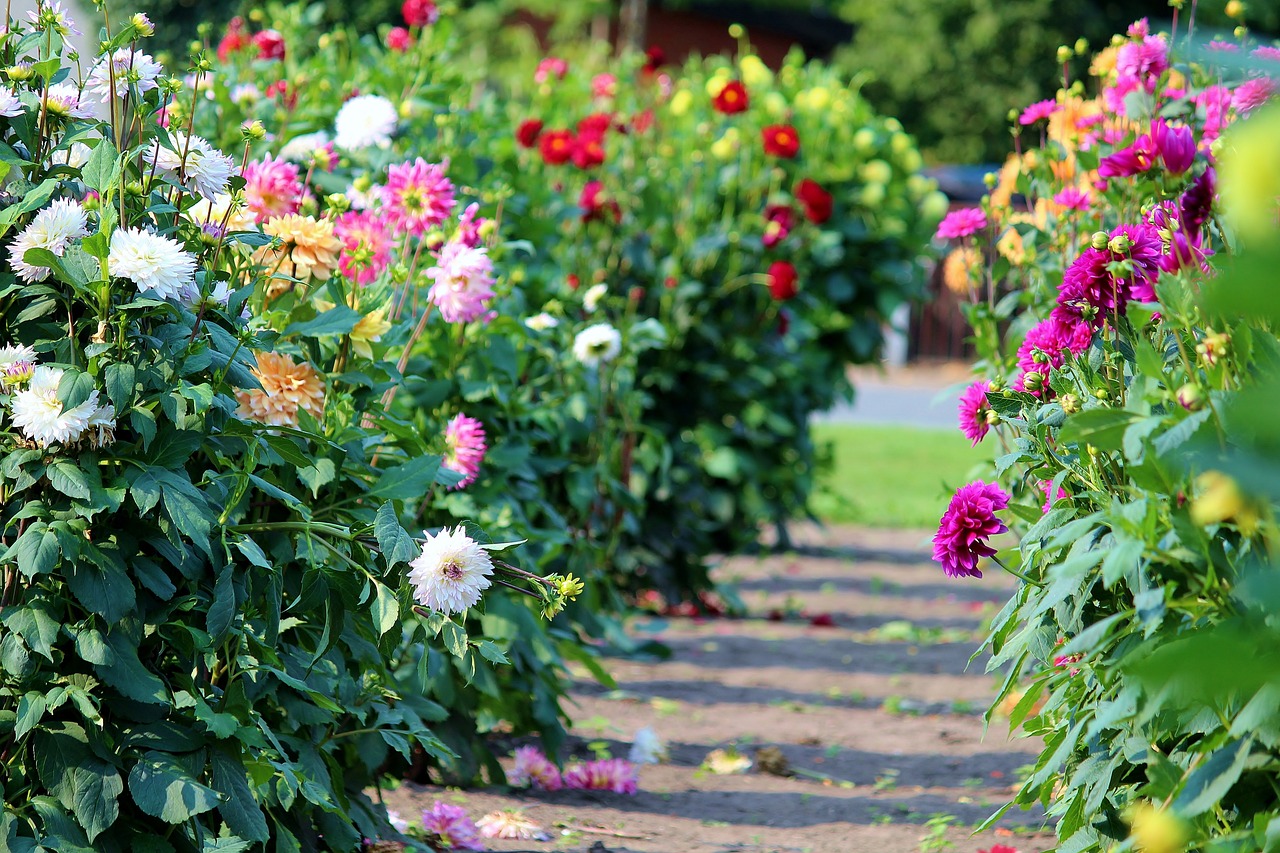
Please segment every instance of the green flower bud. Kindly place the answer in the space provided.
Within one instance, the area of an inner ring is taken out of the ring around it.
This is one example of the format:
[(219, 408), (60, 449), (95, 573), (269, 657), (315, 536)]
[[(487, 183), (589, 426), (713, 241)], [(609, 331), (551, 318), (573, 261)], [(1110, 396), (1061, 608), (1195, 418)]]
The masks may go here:
[(1111, 238), (1106, 232), (1098, 231), (1091, 235), (1090, 244), (1093, 248), (1101, 250), (1107, 248)]
[(1074, 54), (1074, 51), (1069, 47), (1065, 45), (1062, 45), (1057, 48), (1056, 56), (1058, 64), (1065, 64), (1070, 61)]
[(1074, 394), (1065, 394), (1060, 399), (1060, 403), (1063, 409), (1066, 414), (1074, 414), (1080, 411), (1082, 407), (1079, 398)]

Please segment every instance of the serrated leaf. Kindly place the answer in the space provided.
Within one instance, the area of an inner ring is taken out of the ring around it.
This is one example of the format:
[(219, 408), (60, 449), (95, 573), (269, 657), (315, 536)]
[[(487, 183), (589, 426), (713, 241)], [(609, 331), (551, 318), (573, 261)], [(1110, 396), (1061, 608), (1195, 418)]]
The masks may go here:
[(504, 652), (490, 640), (482, 640), (476, 646), (477, 649), (484, 658), (492, 663), (505, 665), (511, 663)]
[(71, 461), (60, 460), (50, 465), (46, 470), (46, 474), (52, 486), (61, 493), (76, 500), (88, 500), (91, 495), (91, 485), (88, 477), (80, 467)]
[(36, 766), (41, 780), (62, 805), (71, 811), (91, 841), (114, 823), (119, 811), (117, 799), (124, 789), (120, 774), (114, 766), (93, 754), (83, 728), (74, 723), (62, 722), (51, 725), (36, 733)]
[(416, 543), (400, 524), (393, 504), (388, 500), (382, 504), (375, 517), (374, 532), (381, 552), (388, 567), (411, 560), (418, 555), (419, 549)]
[(378, 498), (384, 500), (404, 500), (421, 499), (429, 490), (440, 467), (441, 457), (427, 454), (385, 470), (367, 494), (367, 498)]
[(304, 322), (291, 324), (282, 332), (281, 337), (287, 337), (295, 335), (305, 335), (315, 337), (349, 334), (363, 317), (360, 313), (345, 305), (338, 305), (331, 309), (320, 313), (312, 319)]
[(214, 750), (211, 755), (212, 775), (212, 785), (224, 798), (218, 807), (219, 813), (233, 832), (251, 841), (266, 842), (270, 835), (265, 816), (248, 783), (246, 771), (239, 760), (221, 750)]
[(30, 525), (4, 554), (4, 561), (15, 560), (23, 574), (29, 577), (50, 572), (57, 564), (61, 553), (56, 534), (43, 522), (38, 521)]
[(218, 573), (214, 589), (214, 595), (207, 614), (207, 629), (215, 645), (221, 644), (230, 630), (237, 610), (233, 576), (233, 564), (227, 564)]
[(463, 658), (466, 654), (468, 646), (466, 630), (450, 619), (446, 619), (442, 626), (441, 634), (446, 648), (457, 658)]
[(119, 152), (109, 140), (101, 139), (82, 168), (82, 178), (87, 187), (105, 195), (119, 180), (121, 171)]
[(1252, 745), (1252, 738), (1230, 741), (1218, 749), (1205, 761), (1189, 774), (1182, 791), (1174, 801), (1173, 808), (1179, 815), (1189, 818), (1203, 813), (1224, 799), (1243, 771)]
[(193, 779), (182, 766), (163, 753), (148, 751), (130, 770), (128, 781), (129, 792), (140, 809), (147, 814), (173, 824), (177, 824), (217, 807), (221, 800), (217, 792)]
[(378, 628), (379, 637), (384, 635), (399, 623), (399, 604), (396, 594), (385, 585), (374, 580), (375, 596), (371, 613)]
[(1059, 437), (1064, 442), (1073, 442), (1092, 445), (1102, 450), (1120, 450), (1125, 432), (1140, 416), (1124, 410), (1099, 407), (1079, 412), (1069, 417), (1061, 429)]

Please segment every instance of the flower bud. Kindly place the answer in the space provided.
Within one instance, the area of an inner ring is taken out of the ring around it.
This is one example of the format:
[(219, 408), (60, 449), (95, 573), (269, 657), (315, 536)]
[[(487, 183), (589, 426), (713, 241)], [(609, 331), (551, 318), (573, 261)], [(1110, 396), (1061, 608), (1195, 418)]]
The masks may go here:
[(34, 71), (30, 63), (24, 62), (20, 62), (5, 69), (5, 73), (9, 80), (19, 82), (29, 80), (34, 76)]
[(1233, 31), (1233, 35), (1238, 39), (1242, 40), (1248, 35), (1248, 29), (1244, 26), (1237, 26)]
[(1060, 403), (1064, 412), (1069, 415), (1074, 414), (1080, 411), (1082, 407), (1079, 398), (1074, 394), (1064, 394), (1060, 399)]
[(1062, 45), (1057, 48), (1056, 56), (1058, 64), (1065, 64), (1070, 61), (1074, 54), (1073, 50), (1069, 47), (1065, 45)]
[(1033, 351), (1032, 360), (1035, 364), (1045, 365), (1050, 363), (1050, 358), (1048, 354), (1042, 350), (1038, 349)]
[(1098, 231), (1091, 235), (1090, 244), (1093, 248), (1101, 250), (1107, 248), (1111, 238), (1106, 232)]
[(1204, 404), (1204, 396), (1202, 390), (1196, 385), (1192, 383), (1187, 383), (1177, 390), (1176, 394), (1179, 404), (1185, 409), (1189, 411), (1197, 411), (1203, 408)]
[(1247, 8), (1245, 4), (1239, 0), (1229, 0), (1224, 9), (1226, 15), (1231, 18), (1235, 19), (1239, 19), (1243, 18)]
[(1042, 390), (1044, 386), (1045, 375), (1037, 371), (1030, 371), (1023, 376), (1024, 388), (1028, 391), (1033, 393)]
[(1096, 388), (1093, 393), (1095, 398), (1101, 401), (1107, 401), (1110, 395), (1108, 390), (1105, 388)]
[(242, 139), (245, 141), (259, 141), (265, 138), (266, 131), (261, 121), (254, 120), (241, 126)]
[(1082, 37), (1077, 39), (1074, 45), (1074, 49), (1077, 54), (1082, 56), (1088, 53), (1089, 45), (1088, 40)]
[(1000, 420), (1000, 416), (995, 410), (987, 409), (984, 415), (984, 419), (987, 425), (994, 426), (998, 424)]
[(328, 208), (334, 212), (340, 214), (347, 211), (350, 207), (350, 201), (343, 193), (333, 193), (326, 196), (326, 203)]
[(1109, 240), (1107, 244), (1107, 249), (1114, 254), (1127, 254), (1133, 245), (1133, 240), (1126, 235), (1120, 234)]
[(134, 180), (126, 183), (125, 187), (125, 191), (128, 195), (135, 196), (143, 196), (145, 191), (141, 182)]

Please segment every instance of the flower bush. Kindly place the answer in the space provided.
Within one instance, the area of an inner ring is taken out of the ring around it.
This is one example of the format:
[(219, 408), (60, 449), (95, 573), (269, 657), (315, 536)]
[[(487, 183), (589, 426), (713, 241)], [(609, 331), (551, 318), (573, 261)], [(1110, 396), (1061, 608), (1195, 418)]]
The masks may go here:
[[(1273, 280), (1278, 199), (1275, 93), (1280, 51), (1246, 41), (1196, 45), (1186, 19), (1160, 34), (1142, 19), (1089, 62), (1067, 65), (1090, 75), (1021, 114), (1019, 140), (1026, 143), (993, 181), (982, 209), (951, 217), (938, 236), (989, 262), (966, 265), (983, 378), (961, 397), (960, 427), (973, 441), (1000, 444), (994, 475), (1007, 489), (980, 482), (960, 489), (935, 539), (935, 554), (949, 574), (966, 575), (989, 557), (1022, 579), (1019, 588), (990, 628), (991, 668), (1006, 672), (996, 704), (1011, 708), (1010, 723), (1043, 740), (1043, 750), (1016, 798), (1018, 805), (1042, 804), (1054, 820), (1063, 850), (1274, 850), (1280, 820), (1277, 638), (1275, 621), (1276, 383), (1280, 380)], [(1006, 525), (995, 515), (1004, 505), (1020, 544), (997, 553), (985, 540)]]
[[(209, 61), (198, 57), (185, 87), (144, 52), (153, 25), (144, 15), (98, 35), (102, 50), (82, 76), (63, 67), (63, 40), (74, 24), (55, 2), (0, 37), (5, 73), (0, 148), (6, 195), (0, 230), (6, 248), (0, 308), (0, 486), (3, 496), (0, 611), (1, 836), (6, 849), (126, 849), (142, 838), (163, 850), (272, 844), (279, 850), (350, 849), (385, 830), (387, 815), (369, 796), (385, 772), (417, 763), (453, 764), (465, 776), (479, 760), (469, 749), (478, 729), (557, 731), (558, 651), (576, 642), (543, 624), (582, 588), (573, 577), (536, 575), (513, 566), (467, 516), (465, 479), (492, 461), (466, 394), (430, 381), (435, 359), (504, 393), (517, 386), (517, 372), (491, 366), (516, 354), (498, 345), (478, 368), (466, 343), (479, 325), (442, 317), (461, 289), (482, 305), (487, 265), (468, 216), (449, 221), (442, 242), (471, 249), (467, 264), (446, 265), (445, 251), (400, 277), (361, 274), (388, 260), (367, 243), (345, 202), (315, 195), (308, 174), (286, 159), (255, 151), (266, 133), (260, 124), (238, 127), (217, 145), (193, 131), (212, 75)], [(401, 211), (393, 257), (399, 270), (426, 256), (418, 224), (451, 215), (442, 178), (415, 160), (387, 191)], [(471, 683), (494, 698), (487, 709), (448, 700), (452, 683)], [(450, 349), (427, 350), (422, 333), (431, 324), (447, 327)], [(279, 43), (257, 40), (264, 64), (281, 62)], [(525, 692), (503, 699), (495, 687), (498, 672)]]

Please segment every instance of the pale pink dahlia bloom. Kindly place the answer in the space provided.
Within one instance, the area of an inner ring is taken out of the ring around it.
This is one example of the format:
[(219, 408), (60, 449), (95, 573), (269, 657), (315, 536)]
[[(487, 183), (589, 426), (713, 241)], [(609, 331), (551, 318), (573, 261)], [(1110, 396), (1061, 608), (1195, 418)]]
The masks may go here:
[(563, 786), (563, 780), (557, 767), (536, 746), (522, 746), (514, 751), (515, 764), (511, 772), (507, 774), (509, 784), (519, 787), (528, 786), (549, 791), (560, 790)]
[(1276, 83), (1267, 77), (1261, 77), (1246, 81), (1237, 87), (1232, 94), (1232, 105), (1240, 117), (1245, 117), (1268, 101), (1275, 93), (1277, 89)]
[(938, 226), (936, 236), (940, 239), (949, 239), (966, 237), (976, 233), (986, 227), (988, 222), (985, 212), (978, 208), (964, 208), (948, 213)]
[(630, 762), (622, 759), (604, 759), (573, 765), (565, 771), (563, 779), (566, 788), (585, 790), (604, 790), (622, 794), (636, 794), (638, 789), (638, 768)]
[(550, 840), (550, 836), (539, 824), (517, 811), (507, 810), (492, 812), (481, 817), (476, 823), (482, 837), (516, 840), (532, 840), (545, 841)]
[(455, 205), (453, 184), (445, 175), (445, 164), (429, 164), (420, 157), (411, 163), (407, 162), (389, 167), (387, 180), (381, 191), (391, 230), (421, 236), (429, 229), (445, 222), (451, 215)]
[(270, 154), (261, 161), (250, 162), (244, 169), (243, 176), (246, 181), (244, 192), (247, 207), (253, 212), (258, 222), (264, 222), (271, 218), (297, 213), (301, 205), (303, 190), (299, 177), (298, 165), (282, 160), (273, 159)]
[(334, 234), (345, 244), (339, 259), (339, 268), (344, 275), (362, 285), (370, 284), (387, 268), (391, 260), (392, 238), (376, 213), (369, 211), (347, 211), (337, 218), (334, 224)]
[(479, 837), (477, 828), (462, 807), (437, 800), (431, 808), (423, 811), (422, 818), (423, 829), (429, 840), (448, 850), (484, 851), (484, 846)]
[(474, 482), (477, 476), (487, 448), (486, 435), (483, 424), (477, 420), (460, 413), (450, 420), (445, 430), (446, 451), (442, 466), (463, 475), (463, 479), (450, 488), (462, 489)]
[(487, 302), (495, 296), (492, 286), (495, 281), (492, 275), (492, 264), (484, 247), (470, 247), (458, 242), (449, 242), (441, 250), (435, 267), (427, 271), (427, 275), (434, 282), (428, 293), (429, 300), (439, 308), (441, 315), (446, 322), (470, 322), (479, 318), (487, 311)]
[(959, 401), (959, 426), (962, 433), (976, 446), (985, 436), (990, 428), (985, 416), (990, 407), (986, 395), (990, 388), (989, 382), (981, 379), (968, 387), (962, 394)]
[(994, 512), (1007, 508), (1010, 498), (998, 485), (975, 481), (958, 489), (941, 519), (939, 528), (933, 539), (934, 547), (933, 559), (941, 564), (948, 577), (982, 577), (978, 564), (979, 559), (995, 555), (997, 550), (987, 545), (987, 538), (1007, 531), (1006, 525), (996, 517)]

